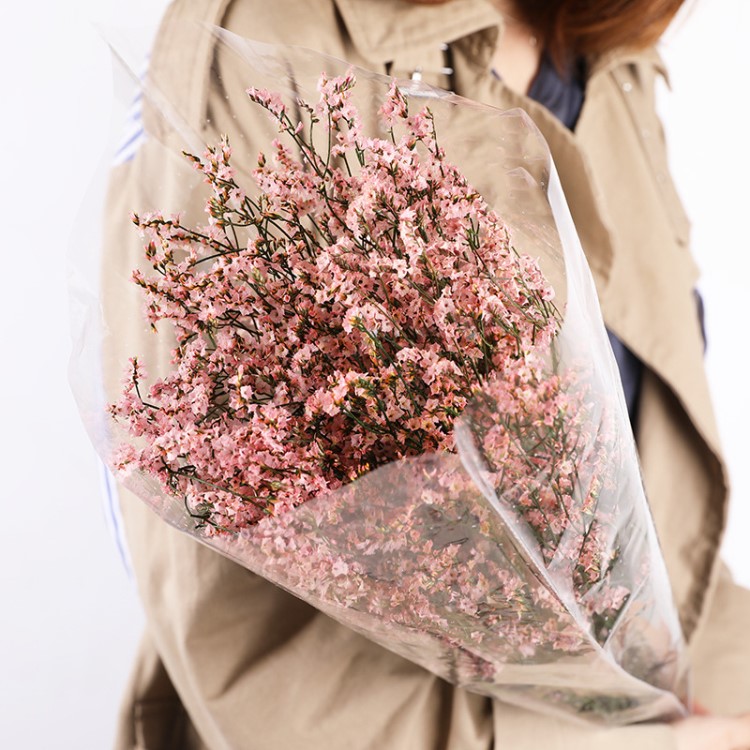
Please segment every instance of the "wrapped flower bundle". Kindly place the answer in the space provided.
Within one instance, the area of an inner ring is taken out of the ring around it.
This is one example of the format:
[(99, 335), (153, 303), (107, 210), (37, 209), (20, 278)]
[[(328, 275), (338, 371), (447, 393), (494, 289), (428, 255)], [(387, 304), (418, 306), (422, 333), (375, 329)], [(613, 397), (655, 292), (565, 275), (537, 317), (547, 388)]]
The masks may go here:
[(173, 326), (174, 345), (169, 373), (151, 383), (136, 355), (128, 367), (123, 395), (108, 410), (122, 432), (108, 458), (126, 482), (133, 480), (148, 504), (174, 523), (177, 506), (191, 522), (181, 528), (348, 625), (454, 683), (510, 702), (600, 723), (620, 723), (681, 715), (686, 697), (683, 645), (638, 471), (621, 395), (611, 384), (611, 364), (600, 319), (586, 315), (595, 299), (579, 246), (559, 239), (561, 268), (554, 290), (536, 258), (516, 249), (514, 227), (489, 205), (445, 151), (434, 110), (448, 105), (436, 99), (412, 112), (410, 96), (392, 82), (377, 109), (382, 131), (371, 136), (352, 98), (357, 82), (353, 72), (320, 79), (316, 104), (252, 88), (247, 93), (269, 115), (283, 136), (257, 162), (252, 190), (236, 173), (228, 139), (189, 159), (210, 187), (205, 225), (191, 225), (179, 215), (134, 213), (153, 273), (135, 272), (134, 280), (145, 290), (147, 319), (155, 331), (165, 320)]

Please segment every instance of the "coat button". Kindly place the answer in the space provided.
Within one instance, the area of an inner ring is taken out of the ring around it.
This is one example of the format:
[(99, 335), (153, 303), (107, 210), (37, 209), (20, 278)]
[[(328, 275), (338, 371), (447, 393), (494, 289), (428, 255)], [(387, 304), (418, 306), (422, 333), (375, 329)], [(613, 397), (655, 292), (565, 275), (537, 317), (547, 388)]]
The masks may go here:
[(631, 83), (627, 81), (622, 84), (622, 88), (625, 93), (629, 93), (631, 92), (633, 88), (632, 83)]

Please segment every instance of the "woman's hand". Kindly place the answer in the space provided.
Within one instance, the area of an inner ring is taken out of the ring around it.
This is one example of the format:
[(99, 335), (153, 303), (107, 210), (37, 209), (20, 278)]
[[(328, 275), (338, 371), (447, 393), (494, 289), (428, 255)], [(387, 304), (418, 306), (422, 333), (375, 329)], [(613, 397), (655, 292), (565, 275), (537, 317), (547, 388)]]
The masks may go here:
[(678, 750), (750, 750), (750, 713), (740, 717), (725, 717), (706, 715), (695, 715), (677, 722), (673, 725), (677, 738), (677, 744)]

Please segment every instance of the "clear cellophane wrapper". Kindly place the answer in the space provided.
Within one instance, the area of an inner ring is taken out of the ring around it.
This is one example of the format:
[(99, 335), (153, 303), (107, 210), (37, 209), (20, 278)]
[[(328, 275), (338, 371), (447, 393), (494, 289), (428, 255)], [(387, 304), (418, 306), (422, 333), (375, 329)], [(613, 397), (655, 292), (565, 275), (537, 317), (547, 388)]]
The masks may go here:
[[(454, 449), (400, 459), (374, 469), (344, 486), (230, 535), (197, 523), (182, 495), (168, 493), (152, 476), (132, 471), (121, 481), (155, 511), (154, 523), (166, 522), (300, 598), (350, 628), (458, 686), (508, 703), (609, 726), (683, 716), (688, 699), (685, 649), (667, 575), (642, 484), (635, 445), (616, 366), (601, 317), (596, 292), (547, 145), (523, 111), (498, 111), (407, 80), (400, 88), (413, 110), (430, 107), (442, 149), (508, 226), (515, 251), (537, 259), (554, 292), (562, 323), (542, 365), (549, 376), (566, 385), (573, 407), (567, 434), (577, 463), (565, 520), (548, 533), (529, 514), (530, 500), (559, 485), (566, 456), (536, 456), (534, 449), (545, 437), (538, 423), (508, 417), (492, 388), (478, 395), (455, 422)], [(108, 415), (107, 406), (118, 399), (129, 357), (137, 355), (153, 380), (169, 372), (172, 337), (166, 325), (153, 334), (141, 313), (142, 299), (130, 276), (135, 266), (149, 272), (129, 212), (180, 212), (183, 221), (200, 224), (209, 189), (180, 152), (199, 154), (228, 134), (239, 182), (250, 187), (259, 149), (267, 151), (278, 130), (253, 101), (234, 106), (249, 85), (279, 92), (293, 106), (298, 98), (316, 102), (318, 74), (344, 75), (349, 65), (305, 50), (262, 45), (213, 28), (200, 32), (215, 47), (215, 63), (205, 89), (180, 98), (167, 72), (152, 69), (142, 81), (144, 138), (125, 189), (111, 197), (101, 250), (76, 268), (74, 289), (78, 326), (71, 376), (85, 423), (102, 458), (113, 466), (118, 448), (132, 439)], [(390, 80), (358, 69), (354, 102), (373, 137), (384, 137), (375, 113), (387, 94)], [(513, 448), (505, 459), (488, 446), (487, 436), (507, 432)], [(595, 539), (596, 575), (582, 574), (582, 550)]]

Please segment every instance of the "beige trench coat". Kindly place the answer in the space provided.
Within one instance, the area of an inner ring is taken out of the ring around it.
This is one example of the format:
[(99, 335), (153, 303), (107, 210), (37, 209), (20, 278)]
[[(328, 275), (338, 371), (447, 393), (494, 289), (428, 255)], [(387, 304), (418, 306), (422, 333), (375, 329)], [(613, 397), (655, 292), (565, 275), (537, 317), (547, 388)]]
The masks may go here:
[[(502, 19), (487, 0), (459, 0), (433, 7), (411, 5), (399, 0), (176, 0), (168, 11), (151, 56), (151, 74), (187, 112), (187, 124), (209, 142), (228, 131), (235, 145), (245, 140), (252, 155), (261, 147), (258, 122), (232, 116), (243, 111), (245, 82), (234, 73), (232, 56), (218, 52), (188, 22), (216, 24), (253, 39), (310, 47), (381, 73), (407, 77), (419, 68), (426, 81), (500, 108), (526, 108), (547, 139), (597, 284), (607, 325), (646, 363), (637, 435), (646, 485), (693, 660), (696, 698), (718, 713), (750, 711), (750, 594), (734, 585), (716, 557), (726, 513), (727, 486), (702, 363), (703, 346), (693, 291), (697, 273), (688, 251), (688, 223), (668, 173), (661, 128), (654, 110), (654, 80), (664, 73), (656, 53), (614, 53), (592, 63), (584, 107), (574, 136), (535, 103), (508, 90), (488, 69), (495, 47), (502, 42)], [(122, 511), (148, 626), (122, 712), (117, 749), (306, 750), (525, 750), (544, 748), (673, 749), (673, 731), (664, 725), (644, 725), (612, 730), (587, 730), (462, 691), (362, 638), (261, 579), (160, 522), (136, 497), (122, 490)], [(135, 323), (141, 306), (136, 292), (122, 281), (139, 262), (141, 247), (127, 217), (131, 210), (186, 207), (180, 157), (168, 159), (156, 148), (160, 125), (147, 108), (144, 119), (150, 136), (133, 161), (113, 169), (106, 225), (104, 313), (116, 334), (108, 345), (120, 362), (146, 348), (155, 361), (166, 355)], [(207, 85), (218, 70), (226, 84), (224, 97)], [(444, 43), (449, 45), (454, 75), (446, 78)], [(215, 130), (201, 125), (208, 117)]]

